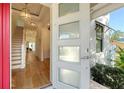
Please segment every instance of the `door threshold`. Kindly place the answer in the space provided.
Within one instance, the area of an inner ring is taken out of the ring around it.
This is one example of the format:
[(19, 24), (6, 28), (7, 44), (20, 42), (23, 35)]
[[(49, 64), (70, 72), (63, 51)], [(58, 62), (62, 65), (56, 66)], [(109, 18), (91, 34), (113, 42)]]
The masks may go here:
[(52, 85), (51, 81), (50, 83), (44, 85), (38, 88), (39, 89), (44, 89), (50, 86), (52, 86)]

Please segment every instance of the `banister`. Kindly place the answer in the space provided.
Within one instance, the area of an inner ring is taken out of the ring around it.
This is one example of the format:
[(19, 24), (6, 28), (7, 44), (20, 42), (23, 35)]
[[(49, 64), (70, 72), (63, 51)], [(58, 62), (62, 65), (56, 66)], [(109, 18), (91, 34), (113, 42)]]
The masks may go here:
[(25, 68), (26, 64), (25, 66), (26, 61), (25, 63), (26, 53), (25, 40), (25, 29), (23, 29), (22, 41), (21, 50), (21, 58), (22, 56), (21, 68)]

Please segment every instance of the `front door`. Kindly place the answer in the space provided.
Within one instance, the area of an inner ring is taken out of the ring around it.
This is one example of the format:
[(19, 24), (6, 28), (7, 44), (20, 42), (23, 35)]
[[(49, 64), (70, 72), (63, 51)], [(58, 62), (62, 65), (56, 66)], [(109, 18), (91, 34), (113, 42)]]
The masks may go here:
[(87, 4), (71, 3), (63, 3), (59, 4), (53, 4), (52, 7), (52, 50), (52, 80), (53, 88), (64, 88), (68, 89), (73, 88), (89, 88), (90, 75), (89, 58), (89, 44), (90, 26), (90, 4), (86, 3)]

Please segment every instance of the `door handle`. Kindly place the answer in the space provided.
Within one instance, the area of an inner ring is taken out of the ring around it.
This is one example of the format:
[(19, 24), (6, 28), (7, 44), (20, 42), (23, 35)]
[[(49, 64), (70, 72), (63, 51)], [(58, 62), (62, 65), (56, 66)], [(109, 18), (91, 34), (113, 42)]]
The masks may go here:
[(85, 57), (81, 57), (81, 59), (90, 59), (92, 57), (90, 56), (83, 56)]

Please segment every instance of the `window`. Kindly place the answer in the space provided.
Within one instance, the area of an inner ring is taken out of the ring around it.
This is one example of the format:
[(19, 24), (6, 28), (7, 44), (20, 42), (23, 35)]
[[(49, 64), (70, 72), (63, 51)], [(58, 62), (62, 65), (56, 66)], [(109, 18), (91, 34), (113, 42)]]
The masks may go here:
[(63, 3), (59, 4), (59, 17), (67, 15), (72, 13), (80, 11), (79, 10), (79, 3)]
[(103, 34), (104, 30), (104, 27), (101, 25), (97, 23), (96, 24), (96, 53), (102, 52), (103, 50), (103, 40), (104, 32)]

